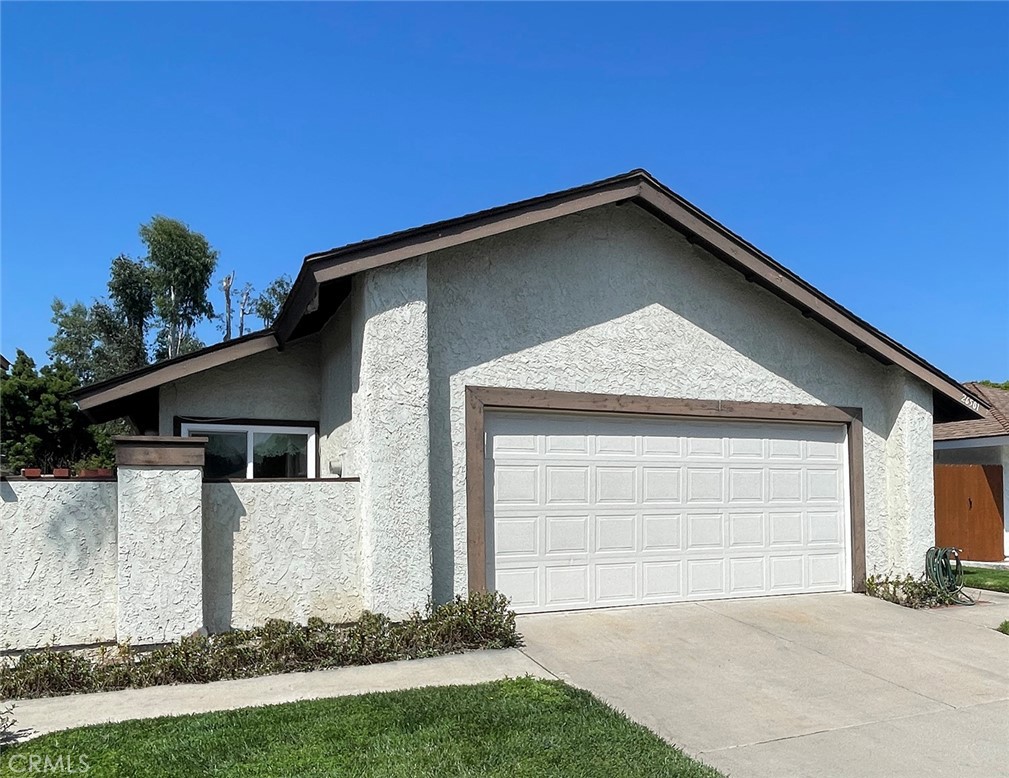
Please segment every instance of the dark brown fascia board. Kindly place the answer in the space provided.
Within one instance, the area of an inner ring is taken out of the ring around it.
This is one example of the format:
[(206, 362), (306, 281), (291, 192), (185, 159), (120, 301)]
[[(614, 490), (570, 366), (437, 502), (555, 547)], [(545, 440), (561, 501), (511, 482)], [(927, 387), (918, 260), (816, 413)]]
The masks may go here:
[(803, 313), (885, 365), (896, 364), (969, 413), (980, 417), (979, 408), (989, 408), (988, 402), (849, 311), (644, 172), (638, 170), (600, 182), (351, 245), (306, 257), (303, 268), (278, 320), (277, 337), (282, 346), (310, 304), (320, 284), (378, 267), (608, 204), (629, 201), (638, 204), (754, 281), (799, 309)]
[(277, 341), (273, 331), (266, 331), (216, 345), (168, 361), (155, 364), (110, 380), (76, 390), (74, 396), (81, 410), (85, 411), (161, 385), (259, 353), (277, 348)]

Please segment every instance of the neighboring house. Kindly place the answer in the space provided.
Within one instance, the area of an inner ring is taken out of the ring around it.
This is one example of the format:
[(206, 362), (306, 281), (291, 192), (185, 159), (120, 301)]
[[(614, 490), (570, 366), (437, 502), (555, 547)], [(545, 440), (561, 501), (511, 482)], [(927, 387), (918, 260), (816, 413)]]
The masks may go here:
[[(984, 561), (996, 561), (1000, 558), (1009, 558), (1009, 522), (1007, 518), (1009, 503), (1009, 421), (1009, 391), (977, 383), (966, 383), (964, 388), (990, 406), (979, 419), (938, 423), (933, 428), (935, 459), (936, 465), (972, 465), (985, 466), (985, 472), (949, 472), (950, 483), (938, 483), (937, 532), (952, 533), (950, 544), (967, 548), (967, 558)], [(949, 501), (942, 500), (949, 489)]]
[(11, 364), (9, 360), (0, 353), (0, 371), (4, 371), (8, 370)]
[[(969, 422), (984, 413), (986, 401), (851, 313), (640, 170), (589, 185), (308, 256), (274, 327), (78, 391), (79, 406), (97, 421), (128, 415), (141, 431), (164, 436), (206, 436), (203, 543), (243, 543), (243, 533), (256, 533), (263, 501), (272, 501), (270, 531), (251, 550), (203, 553), (225, 567), (223, 625), (237, 608), (249, 567), (273, 553), (270, 569), (255, 576), (256, 603), (275, 602), (273, 615), (289, 617), (291, 599), (270, 599), (272, 588), (310, 572), (324, 554), (350, 554), (352, 570), (315, 582), (300, 616), (339, 600), (338, 615), (360, 606), (396, 615), (469, 589), (496, 588), (510, 596), (518, 612), (860, 589), (868, 571), (917, 572), (933, 539), (932, 422)], [(332, 516), (325, 497), (333, 477), (359, 479), (347, 515)], [(318, 527), (340, 522), (342, 541), (318, 543)], [(216, 513), (228, 501), (229, 520)]]

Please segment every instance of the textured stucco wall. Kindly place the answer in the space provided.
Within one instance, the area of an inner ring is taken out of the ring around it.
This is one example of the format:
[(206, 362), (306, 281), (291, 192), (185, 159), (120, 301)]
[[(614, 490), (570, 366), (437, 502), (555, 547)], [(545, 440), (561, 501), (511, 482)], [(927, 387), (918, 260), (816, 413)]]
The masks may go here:
[(365, 607), (397, 618), (424, 607), (432, 592), (429, 471), (427, 264), (424, 257), (367, 272), (353, 289), (353, 372), (357, 380), (353, 388), (353, 423), (356, 442), (355, 462), (360, 464), (361, 492), (361, 578)]
[(319, 423), (320, 469), (323, 476), (337, 475), (345, 477), (357, 476), (353, 460), (354, 446), (352, 419), (353, 361), (351, 327), (352, 302), (347, 300), (322, 330), (320, 341), (320, 402)]
[[(927, 506), (932, 506), (931, 479), (920, 472), (920, 456), (899, 457), (901, 447), (921, 447), (931, 456), (930, 406), (925, 388), (907, 380), (902, 403), (895, 402), (890, 372), (726, 266), (638, 208), (611, 206), (428, 256), (429, 290), (432, 523), (436, 598), (441, 599), (466, 588), (464, 386), (472, 385), (765, 402), (823, 404), (864, 408), (867, 571), (907, 566), (926, 530)], [(919, 507), (904, 512), (887, 494), (897, 475), (887, 469), (905, 469), (902, 499), (916, 501)], [(886, 443), (901, 416), (893, 445)]]
[(1001, 465), (1003, 474), (1004, 535), (1004, 555), (1009, 559), (1009, 446), (985, 446), (983, 447), (968, 447), (956, 449), (936, 449), (934, 453), (936, 464), (968, 464)]
[(0, 648), (33, 648), (52, 642), (58, 645), (89, 643), (115, 639), (116, 610), (116, 482), (42, 480), (38, 481), (0, 481), (0, 592), (5, 593), (0, 604)]
[(204, 595), (207, 626), (211, 632), (262, 625), (267, 619), (277, 618), (304, 623), (313, 615), (333, 622), (354, 619), (362, 609), (359, 575), (359, 522), (357, 508), (358, 482), (319, 481), (282, 483), (278, 482), (204, 483)]
[(175, 415), (226, 419), (241, 418), (311, 421), (319, 419), (320, 368), (319, 361), (319, 341), (317, 337), (310, 337), (287, 346), (283, 352), (274, 350), (260, 353), (162, 386), (160, 390), (159, 417), (160, 435), (174, 435), (173, 420)]
[(203, 627), (202, 498), (202, 469), (185, 467), (162, 468), (141, 466), (119, 466), (118, 471), (118, 611), (116, 632), (119, 640), (138, 644), (174, 641)]
[(889, 388), (890, 414), (894, 420), (886, 444), (886, 491), (888, 503), (887, 524), (889, 532), (888, 563), (899, 572), (924, 570), (924, 553), (935, 543), (934, 520), (934, 461), (931, 444), (932, 428), (932, 402), (930, 390), (903, 371), (893, 367), (890, 372)]

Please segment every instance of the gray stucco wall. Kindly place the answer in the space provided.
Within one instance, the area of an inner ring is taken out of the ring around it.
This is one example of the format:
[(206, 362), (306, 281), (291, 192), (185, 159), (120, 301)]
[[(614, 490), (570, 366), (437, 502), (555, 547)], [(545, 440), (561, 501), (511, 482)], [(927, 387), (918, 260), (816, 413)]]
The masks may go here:
[(116, 603), (116, 483), (112, 481), (0, 481), (2, 508), (0, 515), (0, 590), (6, 594), (0, 602), (0, 647), (32, 648), (52, 642), (58, 645), (98, 642), (115, 639)]
[(783, 403), (825, 404), (864, 408), (867, 571), (921, 567), (915, 557), (924, 538), (932, 533), (931, 422), (931, 396), (927, 389), (895, 368), (889, 370), (809, 320), (636, 207), (611, 206), (428, 256), (432, 521), (435, 595), (439, 600), (466, 588), (464, 386), (469, 385)]
[(284, 351), (266, 351), (162, 386), (160, 390), (159, 417), (159, 432), (163, 435), (174, 435), (173, 419), (176, 415), (225, 419), (230, 418), (312, 421), (319, 419), (320, 373), (318, 337), (311, 337), (289, 345)]
[(318, 481), (312, 482), (273, 482), (207, 483), (203, 485), (204, 591), (206, 625), (211, 632), (263, 624), (270, 617), (305, 623), (312, 615), (333, 621), (353, 620), (362, 610), (359, 574), (360, 525), (357, 512), (358, 482)]

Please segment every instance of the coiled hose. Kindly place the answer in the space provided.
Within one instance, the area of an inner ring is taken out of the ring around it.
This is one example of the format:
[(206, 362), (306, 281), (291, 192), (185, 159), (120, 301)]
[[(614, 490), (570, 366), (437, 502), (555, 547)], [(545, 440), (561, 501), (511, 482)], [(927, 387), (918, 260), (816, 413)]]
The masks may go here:
[(925, 574), (942, 592), (951, 596), (955, 604), (966, 605), (974, 605), (976, 601), (963, 592), (963, 570), (957, 549), (945, 547), (932, 547), (926, 552), (925, 563)]

